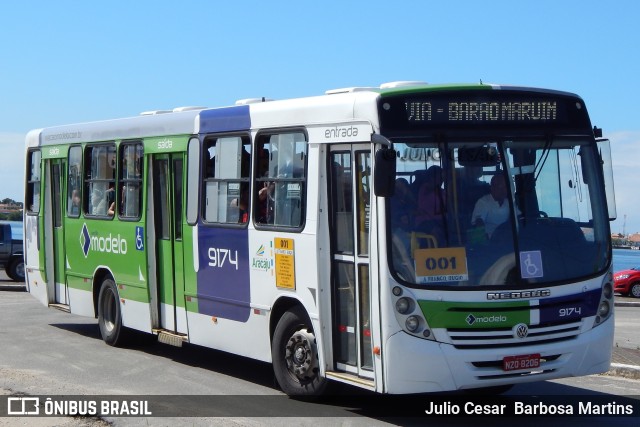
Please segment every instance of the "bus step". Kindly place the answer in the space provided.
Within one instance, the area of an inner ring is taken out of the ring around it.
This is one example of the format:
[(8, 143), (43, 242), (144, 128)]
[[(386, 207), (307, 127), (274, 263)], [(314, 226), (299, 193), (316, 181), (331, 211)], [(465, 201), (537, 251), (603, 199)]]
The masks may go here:
[(183, 342), (187, 341), (187, 336), (183, 334), (178, 334), (170, 331), (164, 330), (154, 330), (154, 332), (158, 334), (158, 342), (178, 347), (182, 347)]
[(337, 381), (348, 384), (354, 385), (372, 390), (375, 390), (375, 384), (374, 380), (360, 377), (356, 375), (344, 372), (331, 371), (327, 371), (325, 376), (329, 379)]
[(54, 303), (51, 303), (48, 305), (50, 308), (54, 308), (65, 312), (70, 313), (70, 306), (67, 304)]

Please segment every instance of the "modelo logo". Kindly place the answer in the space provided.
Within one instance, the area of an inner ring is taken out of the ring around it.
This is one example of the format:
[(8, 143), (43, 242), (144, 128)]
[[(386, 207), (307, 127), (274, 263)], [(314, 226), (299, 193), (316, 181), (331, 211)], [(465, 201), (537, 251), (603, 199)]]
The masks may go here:
[(110, 233), (106, 236), (94, 235), (92, 236), (89, 232), (86, 222), (82, 228), (80, 240), (81, 245), (85, 258), (87, 257), (90, 251), (100, 252), (101, 253), (126, 254), (128, 249), (127, 241), (119, 235), (114, 236)]
[(508, 318), (503, 315), (496, 315), (477, 317), (470, 313), (465, 320), (469, 325), (473, 325), (477, 323), (502, 323), (507, 322)]

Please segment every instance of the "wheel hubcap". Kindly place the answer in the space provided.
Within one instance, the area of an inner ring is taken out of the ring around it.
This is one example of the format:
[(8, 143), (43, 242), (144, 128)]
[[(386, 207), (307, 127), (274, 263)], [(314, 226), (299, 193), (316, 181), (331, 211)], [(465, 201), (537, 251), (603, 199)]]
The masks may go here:
[(285, 358), (289, 371), (299, 378), (303, 378), (312, 376), (316, 367), (315, 357), (316, 351), (315, 338), (313, 334), (303, 330), (295, 332), (288, 341), (286, 347), (286, 353)]

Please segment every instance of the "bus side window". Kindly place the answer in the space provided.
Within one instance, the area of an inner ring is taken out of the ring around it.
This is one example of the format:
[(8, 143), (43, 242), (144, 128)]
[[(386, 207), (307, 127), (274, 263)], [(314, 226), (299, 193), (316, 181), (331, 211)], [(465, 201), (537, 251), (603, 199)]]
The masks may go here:
[(81, 146), (73, 146), (69, 148), (68, 171), (67, 198), (67, 216), (78, 218), (80, 214), (82, 187), (81, 189), (82, 176), (81, 178), (82, 164), (82, 150)]
[(306, 136), (300, 132), (289, 132), (279, 134), (263, 135), (259, 136), (257, 145), (258, 157), (255, 188), (255, 195), (256, 199), (254, 216), (258, 225), (280, 226), (297, 228), (302, 227), (304, 220), (304, 200), (306, 185), (306, 163), (307, 147)]
[(235, 136), (211, 136), (205, 139), (204, 160), (203, 158), (204, 184), (203, 218), (206, 222), (228, 224), (245, 224), (248, 220), (248, 188), (250, 179), (251, 145), (248, 136)]
[(140, 219), (142, 202), (143, 151), (143, 147), (141, 143), (123, 143), (120, 148), (119, 169), (119, 189), (118, 193), (120, 197), (118, 213), (119, 217), (130, 219)]
[(27, 199), (25, 202), (29, 213), (38, 213), (40, 209), (40, 202), (41, 160), (41, 150), (35, 150), (33, 151), (29, 151), (28, 158), (29, 156), (28, 165), (29, 170), (27, 174)]
[(85, 148), (84, 194), (89, 195), (84, 198), (84, 211), (85, 215), (106, 217), (115, 197), (114, 198), (116, 171), (116, 148), (114, 143), (89, 146)]

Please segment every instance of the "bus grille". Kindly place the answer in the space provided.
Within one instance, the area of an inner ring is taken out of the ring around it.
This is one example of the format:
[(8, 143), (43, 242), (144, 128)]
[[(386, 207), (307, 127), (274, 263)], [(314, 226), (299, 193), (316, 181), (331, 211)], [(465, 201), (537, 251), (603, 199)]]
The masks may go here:
[(568, 323), (549, 325), (533, 325), (529, 326), (529, 332), (527, 337), (523, 338), (514, 338), (512, 330), (508, 328), (482, 329), (447, 329), (447, 333), (452, 344), (459, 349), (470, 349), (491, 348), (512, 347), (525, 346), (533, 344), (543, 344), (571, 340), (575, 338), (580, 334), (581, 322), (574, 322)]

